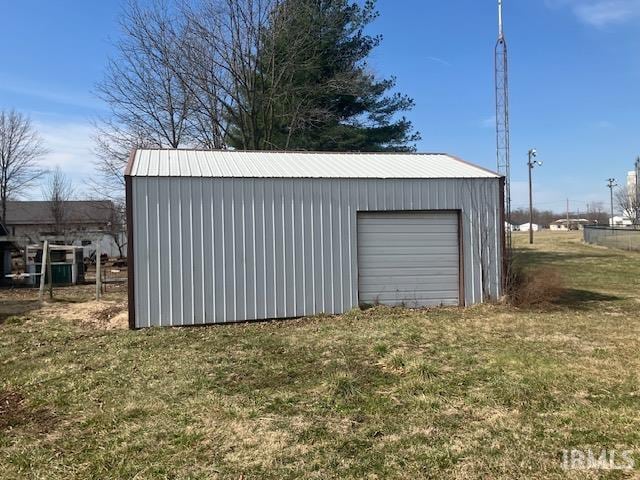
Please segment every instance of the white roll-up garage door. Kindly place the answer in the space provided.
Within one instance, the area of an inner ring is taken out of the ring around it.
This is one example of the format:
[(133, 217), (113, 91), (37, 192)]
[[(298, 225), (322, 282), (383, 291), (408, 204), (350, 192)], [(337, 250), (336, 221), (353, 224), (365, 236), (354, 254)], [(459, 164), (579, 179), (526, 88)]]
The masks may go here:
[(410, 307), (459, 304), (459, 260), (458, 214), (454, 212), (414, 212), (383, 212), (367, 213), (359, 212), (357, 222), (358, 274), (359, 304), (403, 305)]

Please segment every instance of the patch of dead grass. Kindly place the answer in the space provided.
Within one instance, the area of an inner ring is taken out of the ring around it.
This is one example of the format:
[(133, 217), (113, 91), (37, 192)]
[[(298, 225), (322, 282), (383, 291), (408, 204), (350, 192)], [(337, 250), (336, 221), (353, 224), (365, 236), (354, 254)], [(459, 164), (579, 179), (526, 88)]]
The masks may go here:
[(42, 433), (50, 429), (55, 421), (55, 416), (48, 410), (44, 408), (36, 408), (32, 407), (23, 394), (10, 388), (0, 389), (0, 434), (7, 434), (16, 428), (27, 427)]
[(98, 301), (90, 301), (75, 303), (60, 302), (44, 303), (41, 308), (32, 312), (33, 316), (40, 319), (50, 319), (57, 318), (72, 322), (79, 323), (87, 327), (109, 330), (114, 329), (124, 329), (128, 328), (128, 316), (126, 303), (122, 302), (103, 300)]

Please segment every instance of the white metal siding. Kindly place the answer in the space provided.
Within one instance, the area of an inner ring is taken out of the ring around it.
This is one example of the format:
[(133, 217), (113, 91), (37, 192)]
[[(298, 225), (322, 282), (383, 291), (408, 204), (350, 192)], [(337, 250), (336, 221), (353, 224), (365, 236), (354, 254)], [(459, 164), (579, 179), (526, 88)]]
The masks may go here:
[(357, 212), (401, 210), (461, 210), (465, 304), (474, 304), (500, 295), (500, 179), (269, 179), (132, 177), (132, 223), (134, 250), (135, 323), (137, 327), (160, 325), (186, 325), (301, 316), (322, 313), (341, 313), (358, 306)]
[(459, 304), (459, 262), (458, 213), (417, 212), (411, 213), (384, 212), (380, 213), (363, 213), (358, 215), (358, 238), (359, 304), (405, 305), (411, 307)]

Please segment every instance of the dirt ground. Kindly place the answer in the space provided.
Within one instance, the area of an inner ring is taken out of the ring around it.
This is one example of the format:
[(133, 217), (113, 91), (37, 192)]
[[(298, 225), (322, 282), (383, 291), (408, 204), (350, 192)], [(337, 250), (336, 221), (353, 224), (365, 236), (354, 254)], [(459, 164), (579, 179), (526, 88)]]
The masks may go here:
[(125, 282), (105, 285), (102, 297), (99, 301), (95, 301), (95, 285), (90, 284), (65, 287), (54, 287), (52, 300), (46, 291), (43, 302), (38, 302), (38, 288), (13, 288), (0, 290), (0, 324), (6, 321), (10, 321), (11, 317), (26, 316), (38, 319), (64, 318), (72, 322), (103, 329), (127, 328), (127, 286)]

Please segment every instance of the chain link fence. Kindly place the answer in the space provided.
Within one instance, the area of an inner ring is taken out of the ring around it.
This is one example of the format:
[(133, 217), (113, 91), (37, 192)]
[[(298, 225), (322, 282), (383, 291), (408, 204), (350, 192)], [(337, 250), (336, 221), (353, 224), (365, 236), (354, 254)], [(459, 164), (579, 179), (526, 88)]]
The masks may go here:
[(619, 249), (640, 251), (640, 227), (623, 228), (600, 226), (585, 226), (583, 231), (584, 233), (584, 240), (586, 243)]

